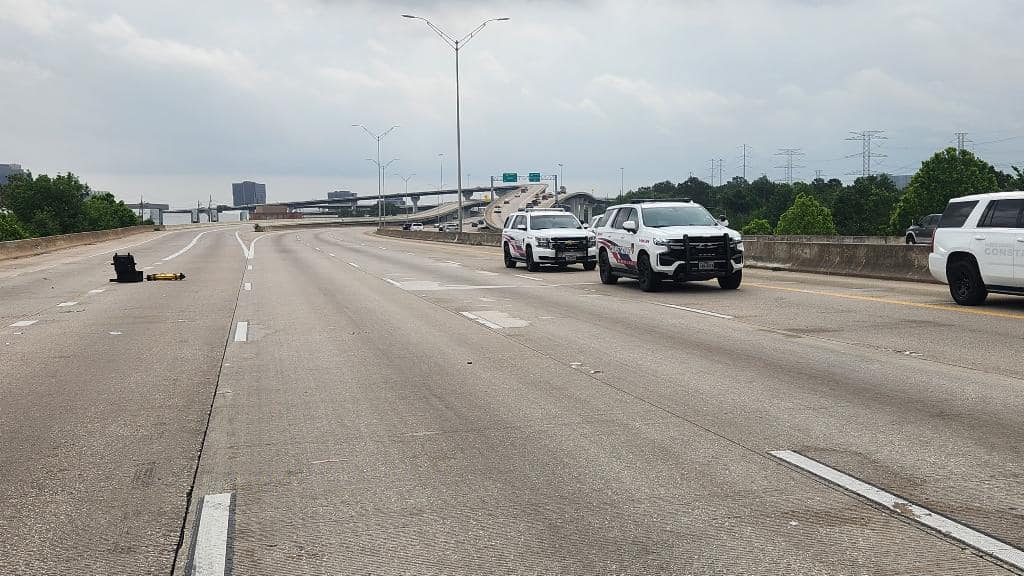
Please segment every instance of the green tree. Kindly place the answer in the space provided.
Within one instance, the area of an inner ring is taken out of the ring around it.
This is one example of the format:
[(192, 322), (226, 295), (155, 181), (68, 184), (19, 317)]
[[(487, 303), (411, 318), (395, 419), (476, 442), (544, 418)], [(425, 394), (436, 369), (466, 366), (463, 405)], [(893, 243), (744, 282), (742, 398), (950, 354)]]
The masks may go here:
[(770, 221), (763, 219), (753, 219), (741, 229), (742, 235), (772, 235), (772, 227)]
[(4, 212), (0, 211), (0, 241), (5, 241), (25, 239), (29, 237), (27, 232), (14, 214), (10, 212)]
[(101, 230), (131, 226), (138, 224), (138, 216), (121, 201), (119, 201), (110, 193), (90, 195), (82, 204), (81, 211), (76, 228), (79, 231), (86, 231)]
[(937, 153), (928, 160), (922, 163), (921, 167), (911, 180), (904, 194), (893, 210), (890, 217), (890, 232), (900, 234), (913, 222), (924, 215), (942, 212), (950, 198), (998, 190), (997, 180), (989, 164), (977, 158), (968, 150), (959, 150), (951, 147)]
[(781, 235), (835, 235), (836, 231), (831, 212), (811, 195), (801, 194), (794, 201), (791, 207), (783, 213), (774, 234)]
[(74, 232), (80, 214), (83, 201), (89, 189), (71, 173), (50, 178), (46, 175), (41, 175), (33, 179), (30, 174), (11, 175), (0, 192), (5, 207), (14, 213), (32, 236), (42, 236)]
[(831, 208), (837, 232), (842, 235), (885, 235), (889, 228), (889, 217), (899, 197), (899, 193), (889, 176), (883, 175), (856, 178), (854, 185), (840, 188), (833, 198)]

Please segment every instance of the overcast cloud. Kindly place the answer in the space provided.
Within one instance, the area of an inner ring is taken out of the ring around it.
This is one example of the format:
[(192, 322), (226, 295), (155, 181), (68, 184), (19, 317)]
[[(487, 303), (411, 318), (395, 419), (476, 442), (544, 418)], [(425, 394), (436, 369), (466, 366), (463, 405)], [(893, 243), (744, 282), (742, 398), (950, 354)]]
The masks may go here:
[[(841, 177), (860, 168), (859, 143), (844, 140), (850, 130), (886, 129), (877, 166), (887, 172), (908, 173), (935, 150), (952, 143), (954, 131), (968, 131), (980, 156), (1003, 168), (1024, 163), (1023, 52), (1019, 43), (1020, 4), (1014, 1), (650, 1), (513, 2), (123, 1), (0, 0), (0, 162), (18, 162), (37, 173), (74, 171), (94, 186), (130, 200), (140, 195), (182, 206), (210, 196), (227, 203), (232, 180), (266, 181), (270, 200), (324, 197), (329, 190), (350, 189), (364, 195), (376, 193), (373, 140), (350, 124), (362, 123), (377, 131), (400, 125), (384, 142), (384, 160), (399, 156), (395, 172), (416, 173), (411, 188), (437, 187), (440, 152), (445, 154), (445, 184), (455, 182), (454, 54), (421, 22), (400, 18), (406, 12), (426, 17), (458, 37), (487, 17), (508, 16), (512, 21), (491, 24), (462, 51), (464, 172), (475, 186), (504, 171), (554, 171), (561, 161), (569, 189), (617, 194), (621, 165), (628, 187), (696, 175), (708, 180), (711, 158), (723, 158), (726, 178), (740, 173), (739, 145), (748, 143), (754, 151), (748, 176), (782, 177), (778, 147), (802, 148), (806, 153), (797, 177)], [(400, 179), (390, 176), (388, 189), (399, 192)]]

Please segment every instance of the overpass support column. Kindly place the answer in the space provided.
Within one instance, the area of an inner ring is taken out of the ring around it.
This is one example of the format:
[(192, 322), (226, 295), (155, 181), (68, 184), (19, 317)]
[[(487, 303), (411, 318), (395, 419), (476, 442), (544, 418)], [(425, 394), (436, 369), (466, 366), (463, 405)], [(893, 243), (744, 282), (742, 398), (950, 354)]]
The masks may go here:
[(418, 205), (420, 198), (421, 197), (415, 196), (411, 196), (410, 199), (413, 209), (413, 214), (417, 213), (418, 211)]

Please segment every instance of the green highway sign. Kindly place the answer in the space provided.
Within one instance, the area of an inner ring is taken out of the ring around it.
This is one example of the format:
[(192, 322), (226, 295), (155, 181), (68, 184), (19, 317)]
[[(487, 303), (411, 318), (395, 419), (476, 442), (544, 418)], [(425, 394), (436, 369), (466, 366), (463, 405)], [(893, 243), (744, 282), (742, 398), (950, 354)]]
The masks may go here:
[(529, 173), (528, 177), (528, 181), (531, 182), (540, 182), (541, 180), (541, 173)]
[(514, 183), (518, 182), (518, 173), (513, 173), (507, 172), (502, 174), (502, 182), (509, 183), (509, 182)]

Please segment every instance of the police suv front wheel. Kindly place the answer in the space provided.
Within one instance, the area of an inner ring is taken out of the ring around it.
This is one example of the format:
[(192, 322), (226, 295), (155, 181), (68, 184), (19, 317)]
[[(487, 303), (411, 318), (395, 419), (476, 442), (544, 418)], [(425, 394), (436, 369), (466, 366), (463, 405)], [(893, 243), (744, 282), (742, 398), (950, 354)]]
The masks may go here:
[(642, 252), (638, 260), (638, 279), (641, 289), (645, 292), (653, 292), (660, 289), (661, 280), (657, 272), (653, 270), (650, 264), (648, 255)]
[(600, 279), (603, 284), (615, 284), (618, 280), (618, 276), (613, 273), (610, 264), (607, 251), (601, 250), (599, 257), (599, 273)]
[(504, 244), (503, 248), (504, 264), (506, 268), (516, 268), (516, 261), (512, 258), (508, 244)]
[(742, 269), (727, 276), (720, 277), (717, 279), (719, 284), (722, 289), (731, 290), (735, 290), (740, 286), (742, 279)]
[(533, 256), (532, 247), (527, 246), (526, 253), (526, 267), (528, 271), (532, 272), (536, 272), (540, 269), (540, 265), (535, 261)]

